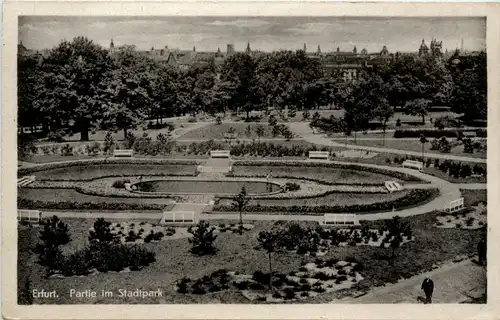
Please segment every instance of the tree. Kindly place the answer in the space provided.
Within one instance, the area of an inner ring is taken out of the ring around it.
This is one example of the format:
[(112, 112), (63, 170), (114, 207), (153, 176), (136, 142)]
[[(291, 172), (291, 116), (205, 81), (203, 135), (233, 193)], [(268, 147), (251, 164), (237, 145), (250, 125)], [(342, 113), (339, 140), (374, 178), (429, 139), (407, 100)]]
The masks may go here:
[(112, 63), (107, 51), (102, 47), (83, 37), (75, 37), (72, 42), (63, 41), (58, 46), (51, 50), (41, 66), (44, 73), (42, 80), (44, 94), (39, 99), (41, 107), (50, 116), (51, 130), (73, 123), (69, 130), (80, 133), (82, 141), (89, 141), (89, 130), (96, 127), (103, 118), (107, 100), (104, 93), (107, 87), (105, 80), (112, 69)]
[(387, 123), (389, 120), (394, 114), (394, 108), (390, 106), (388, 101), (385, 99), (381, 99), (380, 104), (377, 105), (374, 111), (374, 115), (380, 122), (382, 126), (383, 130), (383, 145), (385, 145), (385, 136), (387, 127)]
[(320, 119), (321, 117), (318, 111), (317, 111), (313, 114), (312, 121), (316, 121)]
[[(114, 140), (111, 132), (108, 131), (105, 137), (103, 148), (104, 153), (108, 155), (112, 153), (114, 146)], [(129, 141), (129, 148), (131, 148), (133, 144), (133, 141), (130, 145), (130, 135), (132, 133), (128, 133), (130, 134), (128, 136), (126, 136), (126, 140)], [(135, 137), (134, 135), (134, 139), (135, 141)]]
[(302, 116), (304, 121), (308, 120), (310, 116), (310, 111), (306, 109), (306, 111), (305, 109), (302, 113)]
[(271, 292), (273, 291), (272, 278), (273, 271), (272, 266), (272, 253), (276, 251), (279, 247), (278, 241), (280, 240), (280, 236), (279, 232), (267, 231), (260, 231), (257, 239), (259, 243), (259, 247), (264, 250), (265, 250), (268, 256), (269, 266), (269, 289)]
[(420, 140), (419, 140), (422, 145), (422, 160), (424, 163), (424, 156), (425, 144), (430, 141), (424, 136), (426, 135), (421, 134), (420, 136)]
[(198, 255), (211, 255), (215, 254), (217, 250), (214, 245), (214, 242), (218, 236), (214, 235), (215, 228), (210, 228), (209, 222), (201, 221), (194, 227), (189, 227), (188, 232), (192, 234), (192, 237), (188, 239), (189, 243), (192, 244), (191, 253)]
[(246, 138), (250, 138), (252, 135), (252, 129), (250, 125), (248, 125), (245, 130), (245, 135), (248, 137)]
[(60, 247), (61, 246), (67, 243), (71, 240), (68, 226), (60, 220), (57, 216), (54, 216), (42, 222), (43, 226), (43, 230), (41, 230), (39, 238), (42, 242), (37, 244), (34, 250), (38, 255), (40, 264), (47, 267), (48, 273), (52, 273), (54, 270), (58, 270), (62, 257), (62, 253)]
[(262, 125), (258, 125), (255, 130), (258, 137), (259, 142), (260, 142), (261, 137), (264, 136), (265, 132), (265, 130), (263, 126)]
[(117, 242), (118, 238), (115, 234), (112, 233), (110, 228), (111, 222), (106, 221), (102, 218), (98, 218), (94, 223), (93, 228), (89, 231), (89, 235), (88, 239), (91, 246), (99, 246), (112, 244)]
[(224, 134), (225, 139), (228, 144), (231, 145), (232, 140), (236, 138), (236, 130), (232, 127), (230, 127), (227, 132), (227, 133)]
[(418, 115), (422, 117), (422, 124), (425, 124), (425, 117), (428, 113), (429, 108), (432, 101), (428, 99), (422, 98), (421, 98), (413, 100), (407, 101), (404, 107), (406, 113), (412, 115)]
[(240, 226), (244, 225), (243, 224), (243, 222), (242, 215), (244, 210), (248, 203), (249, 203), (250, 199), (247, 193), (245, 186), (244, 185), (241, 189), (240, 193), (234, 197), (233, 198), (233, 204), (238, 210), (240, 218)]
[(289, 128), (285, 128), (282, 133), (284, 137), (287, 141), (289, 141), (293, 138), (293, 134)]

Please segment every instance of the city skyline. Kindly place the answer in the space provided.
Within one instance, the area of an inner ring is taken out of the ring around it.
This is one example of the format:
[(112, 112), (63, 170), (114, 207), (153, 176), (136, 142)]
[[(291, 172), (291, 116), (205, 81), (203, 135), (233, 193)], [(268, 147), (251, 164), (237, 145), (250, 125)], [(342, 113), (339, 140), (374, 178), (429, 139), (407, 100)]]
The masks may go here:
[[(325, 17), (131, 17), (19, 17), (19, 39), (27, 48), (36, 50), (49, 49), (57, 45), (63, 40), (69, 40), (77, 36), (84, 36), (107, 48), (112, 38), (115, 46), (134, 45), (140, 50), (161, 49), (167, 47), (173, 49), (192, 50), (194, 45), (198, 51), (225, 51), (228, 43), (234, 44), (237, 51), (244, 51), (248, 42), (253, 50), (269, 51), (302, 49), (305, 42), (308, 52), (316, 52), (318, 44), (323, 52), (335, 52), (338, 46), (341, 51), (352, 51), (355, 45), (359, 53), (364, 47), (369, 52), (379, 52), (385, 44), (390, 52), (416, 52), (424, 38), (428, 46), (433, 37), (443, 42), (443, 50), (453, 50), (462, 46), (467, 50), (485, 50), (485, 41), (486, 19), (477, 17), (470, 18), (460, 17), (438, 18)], [(400, 30), (397, 34), (392, 30)]]

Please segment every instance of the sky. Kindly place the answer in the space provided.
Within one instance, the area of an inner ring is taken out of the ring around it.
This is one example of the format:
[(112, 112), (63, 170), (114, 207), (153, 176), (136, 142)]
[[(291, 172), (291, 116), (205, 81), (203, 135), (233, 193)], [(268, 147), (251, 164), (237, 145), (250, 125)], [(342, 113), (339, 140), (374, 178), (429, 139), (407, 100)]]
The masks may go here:
[(465, 50), (485, 49), (486, 19), (479, 17), (416, 18), (347, 17), (118, 17), (61, 17), (28, 16), (19, 18), (19, 39), (27, 48), (38, 50), (52, 48), (63, 40), (69, 40), (77, 36), (84, 36), (108, 48), (112, 38), (116, 46), (125, 45), (135, 45), (138, 49), (147, 50), (153, 47), (158, 49), (166, 47), (191, 51), (194, 45), (197, 51), (216, 51), (218, 47), (225, 52), (228, 43), (234, 44), (236, 51), (243, 51), (249, 41), (252, 49), (266, 51), (285, 49), (290, 50), (301, 49), (306, 42), (308, 51), (316, 51), (318, 44), (323, 52), (335, 51), (338, 46), (341, 51), (351, 51), (355, 45), (359, 53), (364, 47), (370, 52), (379, 52), (385, 44), (390, 52), (412, 52), (417, 50), (423, 38), (428, 45), (433, 37), (443, 42), (443, 49), (453, 50), (461, 47), (461, 40)]

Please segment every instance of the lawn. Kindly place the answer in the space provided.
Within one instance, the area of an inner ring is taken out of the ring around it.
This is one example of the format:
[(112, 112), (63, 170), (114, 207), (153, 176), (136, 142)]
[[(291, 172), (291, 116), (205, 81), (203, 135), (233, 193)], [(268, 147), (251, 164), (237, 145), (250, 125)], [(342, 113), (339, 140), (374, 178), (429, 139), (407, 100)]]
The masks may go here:
[(467, 206), (472, 206), (476, 205), (480, 202), (484, 203), (485, 205), (487, 202), (487, 191), (485, 190), (468, 190), (462, 189), (460, 190), (461, 192), (463, 198), (464, 196), (464, 205)]
[[(350, 193), (334, 193), (320, 197), (300, 199), (267, 199), (251, 200), (248, 205), (275, 206), (292, 206), (296, 205), (307, 206), (334, 205), (348, 206), (349, 205), (360, 205), (395, 200), (406, 196), (409, 192), (409, 190), (403, 190), (405, 191), (389, 194), (372, 194)], [(233, 201), (229, 200), (221, 200), (220, 205), (231, 205)]]
[[(377, 147), (381, 147), (394, 149), (411, 151), (420, 152), (422, 151), (422, 145), (418, 139), (409, 140), (405, 139), (390, 140), (386, 140), (384, 145), (382, 139), (378, 140), (367, 140), (357, 139), (356, 143), (354, 143), (354, 139), (349, 138), (347, 141), (348, 144), (364, 146)], [(471, 153), (473, 154), (463, 152), (463, 145), (458, 145), (452, 149), (450, 154), (460, 156), (478, 158), (486, 158), (486, 151), (477, 152)], [(437, 150), (431, 150), (431, 144), (427, 143), (424, 147), (424, 153), (441, 153)], [(341, 143), (345, 143), (346, 139), (336, 139), (335, 142)]]
[(40, 180), (88, 180), (102, 177), (117, 176), (161, 175), (164, 174), (190, 174), (194, 175), (196, 169), (196, 165), (179, 165), (157, 164), (101, 164), (99, 165), (91, 165), (63, 167), (34, 172), (33, 174)]
[[(35, 299), (36, 304), (153, 304), (176, 303), (250, 303), (236, 289), (203, 295), (184, 295), (174, 291), (175, 281), (185, 277), (196, 279), (210, 274), (219, 269), (225, 269), (251, 275), (258, 270), (268, 272), (268, 261), (265, 252), (253, 249), (257, 244), (256, 235), (261, 231), (271, 228), (274, 222), (252, 222), (256, 228), (240, 235), (229, 233), (219, 234), (215, 244), (218, 249), (217, 255), (198, 257), (189, 253), (190, 244), (187, 239), (170, 240), (142, 245), (156, 253), (156, 262), (140, 271), (100, 274), (84, 277), (58, 278), (45, 278), (43, 268), (35, 263), (36, 257), (29, 249), (38, 235), (39, 228), (19, 230), (19, 287), (23, 286), (23, 279), (30, 278), (32, 288), (42, 288), (48, 291), (56, 290), (60, 296), (55, 299)], [(402, 219), (410, 222), (415, 240), (408, 243), (397, 249), (394, 261), (390, 260), (391, 250), (377, 247), (359, 246), (332, 247), (323, 260), (334, 258), (341, 260), (351, 256), (355, 258), (365, 266), (363, 273), (365, 279), (359, 282), (356, 288), (342, 292), (326, 293), (304, 301), (306, 303), (326, 303), (355, 290), (366, 290), (373, 286), (396, 281), (431, 269), (436, 263), (450, 260), (461, 254), (473, 254), (481, 235), (482, 230), (443, 229), (432, 228), (436, 214), (429, 214)], [(273, 253), (273, 271), (287, 274), (292, 271), (297, 271), (302, 263), (314, 262), (316, 258), (292, 253)], [(83, 247), (87, 242), (88, 231), (94, 221), (85, 219), (62, 219), (69, 224), (72, 241), (63, 250), (67, 252)], [(139, 298), (119, 298), (116, 293), (119, 288), (131, 290), (138, 288), (145, 290), (153, 290), (162, 289), (163, 297), (143, 299)], [(111, 290), (116, 294), (112, 297), (99, 297), (87, 299), (69, 298), (69, 289), (82, 290), (91, 289), (99, 293), (103, 290)], [(369, 222), (370, 228), (381, 222)], [(315, 223), (300, 223), (315, 227)], [(212, 226), (219, 223), (211, 220)]]
[[(224, 135), (229, 131), (231, 127), (235, 129), (236, 137), (241, 139), (246, 138), (252, 139), (255, 138), (258, 142), (258, 137), (256, 133), (256, 129), (260, 124), (264, 129), (264, 134), (261, 138), (273, 138), (271, 128), (267, 123), (258, 124), (254, 123), (222, 123), (219, 125), (213, 123), (206, 126), (188, 132), (180, 137), (178, 138), (181, 140), (189, 140), (187, 139), (200, 140), (224, 139)], [(251, 133), (248, 137), (245, 132), (247, 130), (247, 126), (251, 128)]]
[[(88, 159), (104, 158), (104, 156), (89, 156), (80, 154), (80, 155), (67, 156), (57, 155), (34, 155), (29, 158), (30, 159), (22, 160), (31, 163), (37, 163), (35, 164), (55, 162), (70, 161)], [(171, 153), (171, 154), (152, 156), (134, 154), (134, 158), (149, 159), (180, 159), (178, 158), (187, 159), (197, 159), (208, 158), (208, 155), (200, 155), (181, 153)]]
[(301, 166), (291, 167), (263, 166), (240, 166), (236, 165), (232, 167), (235, 175), (242, 175), (246, 176), (250, 175), (257, 176), (266, 176), (271, 171), (273, 177), (286, 176), (293, 176), (299, 178), (301, 177), (326, 181), (331, 183), (346, 184), (382, 184), (386, 181), (391, 180), (398, 180), (389, 176), (382, 174), (358, 170), (333, 167), (299, 167)]
[(64, 189), (18, 188), (18, 197), (28, 200), (34, 201), (55, 202), (97, 203), (126, 204), (164, 204), (166, 205), (171, 203), (172, 199), (164, 198), (138, 198), (116, 197), (109, 197), (89, 195), (80, 193), (72, 189)]
[(486, 183), (487, 181), (487, 176), (475, 177), (471, 177), (461, 178), (463, 177), (456, 178), (448, 174), (443, 172), (437, 168), (431, 167), (429, 167), (424, 169), (424, 173), (426, 173), (437, 177), (450, 182), (455, 183)]

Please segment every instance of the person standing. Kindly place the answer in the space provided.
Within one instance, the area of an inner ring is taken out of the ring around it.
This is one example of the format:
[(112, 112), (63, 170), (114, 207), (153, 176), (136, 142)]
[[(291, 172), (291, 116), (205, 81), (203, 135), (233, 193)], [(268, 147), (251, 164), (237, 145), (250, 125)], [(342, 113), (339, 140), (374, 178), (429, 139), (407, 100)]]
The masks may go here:
[(426, 277), (423, 282), (421, 288), (424, 292), (426, 296), (425, 303), (424, 301), (425, 304), (432, 303), (432, 297), (434, 286), (434, 284), (432, 280), (427, 276)]

